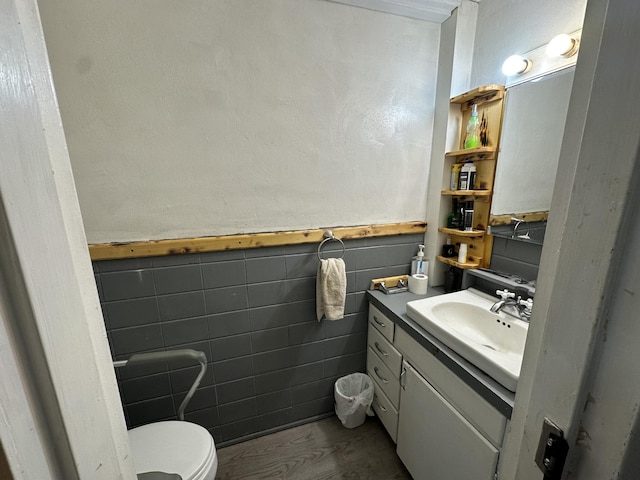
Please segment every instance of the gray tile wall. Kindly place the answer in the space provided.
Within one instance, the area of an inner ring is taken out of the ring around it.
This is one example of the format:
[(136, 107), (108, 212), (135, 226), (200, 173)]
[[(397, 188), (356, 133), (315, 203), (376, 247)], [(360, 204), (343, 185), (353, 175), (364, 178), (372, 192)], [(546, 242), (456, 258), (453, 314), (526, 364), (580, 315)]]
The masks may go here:
[(491, 268), (503, 272), (517, 275), (529, 281), (533, 281), (537, 279), (542, 249), (542, 245), (498, 237), (494, 237), (493, 249), (491, 259)]
[[(347, 294), (345, 319), (317, 323), (315, 316), (315, 279), (318, 262), (316, 244), (138, 259), (94, 262), (94, 269), (113, 357), (118, 360), (140, 352), (189, 348), (205, 351), (209, 362), (207, 373), (187, 409), (185, 418), (208, 428), (220, 446), (245, 437), (329, 414), (333, 411), (333, 384), (339, 376), (365, 370), (366, 354), (367, 305), (365, 293), (371, 279), (409, 273), (410, 261), (424, 239), (422, 233), (346, 241)], [(198, 367), (172, 364), (121, 369), (117, 373), (127, 423), (130, 428), (153, 421), (175, 418), (176, 410), (198, 372)], [(337, 255), (340, 245), (331, 241), (323, 247), (324, 257)]]

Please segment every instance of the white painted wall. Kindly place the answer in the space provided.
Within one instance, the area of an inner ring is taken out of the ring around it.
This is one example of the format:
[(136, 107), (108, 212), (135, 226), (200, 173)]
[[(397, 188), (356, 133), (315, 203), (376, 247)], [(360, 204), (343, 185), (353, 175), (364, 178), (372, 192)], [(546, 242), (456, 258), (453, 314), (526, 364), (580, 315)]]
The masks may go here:
[(421, 220), (426, 218), (426, 199), (440, 25), (319, 0), (136, 1), (48, 0), (39, 3), (87, 236), (90, 243), (185, 237)]
[(546, 44), (557, 34), (573, 32), (582, 26), (587, 0), (527, 0), (481, 0), (479, 7), (471, 80), (472, 88), (482, 85), (495, 83), (504, 85), (506, 80), (501, 71), (503, 61), (511, 55), (524, 53)]

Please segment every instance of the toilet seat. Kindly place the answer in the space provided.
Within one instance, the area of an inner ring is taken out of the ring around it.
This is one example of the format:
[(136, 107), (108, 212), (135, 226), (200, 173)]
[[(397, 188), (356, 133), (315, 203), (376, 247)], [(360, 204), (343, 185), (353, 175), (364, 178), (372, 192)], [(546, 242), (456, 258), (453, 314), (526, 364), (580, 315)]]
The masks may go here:
[(177, 474), (181, 476), (183, 480), (214, 480), (218, 462), (213, 438), (206, 429), (193, 423), (181, 421), (165, 421), (145, 425), (128, 431), (136, 473), (142, 473), (154, 471)]

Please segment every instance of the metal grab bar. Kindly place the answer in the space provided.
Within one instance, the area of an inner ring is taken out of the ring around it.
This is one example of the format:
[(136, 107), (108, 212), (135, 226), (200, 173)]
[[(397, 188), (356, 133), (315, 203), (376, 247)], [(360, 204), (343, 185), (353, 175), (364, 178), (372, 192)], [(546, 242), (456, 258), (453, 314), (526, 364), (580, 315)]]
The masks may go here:
[(114, 367), (119, 368), (129, 366), (152, 364), (165, 361), (182, 360), (189, 360), (200, 363), (201, 366), (200, 371), (179, 407), (177, 413), (178, 420), (184, 420), (184, 412), (187, 405), (193, 396), (201, 381), (206, 371), (207, 365), (207, 360), (205, 352), (188, 349), (181, 349), (177, 350), (145, 353), (133, 355), (126, 360), (113, 361)]

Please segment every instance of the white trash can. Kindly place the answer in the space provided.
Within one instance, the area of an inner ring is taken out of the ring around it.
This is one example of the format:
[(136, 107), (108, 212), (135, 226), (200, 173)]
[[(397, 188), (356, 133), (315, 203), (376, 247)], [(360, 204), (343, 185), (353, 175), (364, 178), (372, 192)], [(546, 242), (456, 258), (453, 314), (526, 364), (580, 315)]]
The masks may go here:
[(363, 424), (367, 414), (374, 415), (370, 408), (373, 400), (374, 392), (373, 382), (368, 375), (361, 373), (355, 373), (339, 378), (335, 383), (334, 389), (335, 409), (336, 414), (346, 428), (354, 428)]

